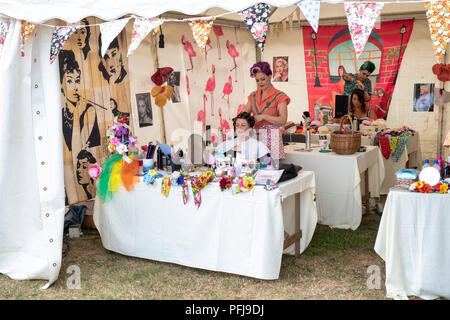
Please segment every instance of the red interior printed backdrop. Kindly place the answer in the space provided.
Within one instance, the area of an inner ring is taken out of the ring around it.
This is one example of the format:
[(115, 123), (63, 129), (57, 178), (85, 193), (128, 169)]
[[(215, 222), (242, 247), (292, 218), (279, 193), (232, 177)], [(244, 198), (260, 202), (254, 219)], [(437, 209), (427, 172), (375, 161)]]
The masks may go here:
[(413, 28), (413, 19), (379, 23), (379, 28), (373, 29), (363, 52), (357, 61), (348, 26), (320, 26), (315, 40), (313, 38), (313, 29), (309, 27), (302, 27), (303, 35), (309, 112), (312, 117), (317, 117), (320, 109), (327, 105), (334, 110), (334, 97), (343, 93), (344, 83), (342, 77), (343, 73), (358, 73), (360, 66), (368, 59), (375, 64), (376, 68), (370, 77), (372, 84), (372, 98), (368, 103), (369, 107), (375, 111), (378, 118), (386, 118), (400, 65)]

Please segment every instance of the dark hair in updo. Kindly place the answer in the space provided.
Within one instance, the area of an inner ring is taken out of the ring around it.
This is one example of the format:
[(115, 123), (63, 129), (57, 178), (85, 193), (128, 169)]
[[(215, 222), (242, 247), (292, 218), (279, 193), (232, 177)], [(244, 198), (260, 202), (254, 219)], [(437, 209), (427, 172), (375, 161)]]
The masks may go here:
[(255, 124), (255, 119), (250, 113), (243, 111), (236, 116), (236, 117), (232, 119), (233, 123), (234, 129), (236, 129), (236, 123), (238, 119), (245, 119), (247, 122), (250, 128), (253, 128)]
[(250, 75), (253, 79), (259, 71), (270, 77), (272, 75), (272, 71), (269, 63), (261, 61), (256, 63), (250, 68)]

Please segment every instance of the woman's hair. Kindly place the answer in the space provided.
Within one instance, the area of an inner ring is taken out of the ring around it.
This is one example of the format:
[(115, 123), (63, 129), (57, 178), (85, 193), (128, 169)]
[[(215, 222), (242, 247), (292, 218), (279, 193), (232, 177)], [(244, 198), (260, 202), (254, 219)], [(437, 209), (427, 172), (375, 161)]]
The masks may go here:
[(366, 70), (370, 73), (372, 73), (375, 69), (375, 64), (370, 61), (366, 61), (361, 65), (359, 70), (361, 71)]
[(346, 74), (347, 73), (345, 67), (343, 65), (339, 65), (338, 68), (338, 73), (339, 75), (339, 70), (343, 70), (343, 74)]
[(352, 99), (353, 95), (356, 95), (358, 98), (358, 100), (361, 104), (361, 110), (363, 113), (367, 113), (367, 109), (366, 107), (364, 95), (364, 91), (360, 89), (354, 89), (352, 92), (350, 99), (350, 107), (349, 109), (350, 113), (354, 113), (355, 109)]
[[(104, 59), (101, 54), (101, 33), (98, 38), (98, 40), (99, 48), (98, 53), (100, 57), (100, 61), (98, 67), (98, 69), (102, 74), (105, 80), (110, 81), (110, 77), (111, 77), (107, 71), (105, 66), (103, 63)], [(122, 58), (122, 56), (120, 56), (120, 60), (121, 68), (119, 77), (115, 80), (115, 83), (120, 83), (127, 74), (126, 70), (125, 70)], [(108, 50), (113, 48), (117, 48), (119, 50), (119, 54), (121, 54), (119, 44), (118, 37), (116, 37), (110, 44), (107, 49)]]
[(83, 54), (85, 60), (87, 57), (87, 55), (90, 50), (90, 45), (89, 43), (91, 34), (88, 20), (85, 18), (81, 20), (86, 26), (84, 27), (86, 30), (86, 34), (85, 45), (82, 49)]
[(276, 63), (281, 62), (283, 65), (286, 71), (287, 69), (288, 71), (288, 62), (283, 58), (278, 58), (275, 63), (276, 65)]
[(75, 70), (80, 71), (79, 65), (75, 58), (74, 52), (70, 50), (61, 50), (58, 56), (59, 64), (60, 78), (60, 82), (62, 85), (63, 78), (65, 73), (73, 73)]
[(234, 129), (236, 129), (236, 123), (238, 119), (245, 119), (247, 122), (250, 128), (253, 128), (255, 124), (255, 119), (250, 113), (243, 111), (236, 116), (236, 117), (232, 119), (233, 123)]
[(250, 68), (250, 75), (253, 79), (259, 71), (270, 77), (272, 75), (272, 71), (270, 67), (270, 63), (261, 61), (256, 63)]

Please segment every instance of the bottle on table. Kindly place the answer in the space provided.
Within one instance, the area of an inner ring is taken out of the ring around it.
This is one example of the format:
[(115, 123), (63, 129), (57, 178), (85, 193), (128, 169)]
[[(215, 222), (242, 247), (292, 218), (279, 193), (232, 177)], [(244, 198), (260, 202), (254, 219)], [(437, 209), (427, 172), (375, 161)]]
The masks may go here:
[(438, 171), (441, 176), (441, 168), (437, 159), (436, 160), (435, 159), (432, 167), (436, 169), (437, 171), (438, 169)]
[(430, 167), (429, 159), (425, 159), (424, 164), (422, 168), (423, 169), (427, 167)]

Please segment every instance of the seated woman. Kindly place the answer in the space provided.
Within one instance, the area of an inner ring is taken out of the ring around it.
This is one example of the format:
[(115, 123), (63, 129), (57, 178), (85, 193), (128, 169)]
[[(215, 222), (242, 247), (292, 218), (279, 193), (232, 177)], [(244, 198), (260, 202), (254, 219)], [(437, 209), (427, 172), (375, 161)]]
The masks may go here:
[(240, 113), (234, 118), (232, 119), (237, 138), (225, 141), (217, 146), (216, 151), (220, 153), (226, 153), (235, 150), (236, 166), (240, 167), (243, 160), (256, 160), (265, 157), (269, 152), (267, 146), (263, 143), (255, 139), (250, 137), (250, 129), (254, 127), (255, 123), (255, 118), (249, 113), (244, 111)]
[(364, 91), (360, 89), (354, 89), (352, 92), (351, 96), (349, 109), (349, 113), (352, 117), (358, 119), (360, 123), (361, 121), (369, 119), (373, 119), (373, 120), (377, 119), (376, 114), (371, 109), (366, 106), (364, 95)]

